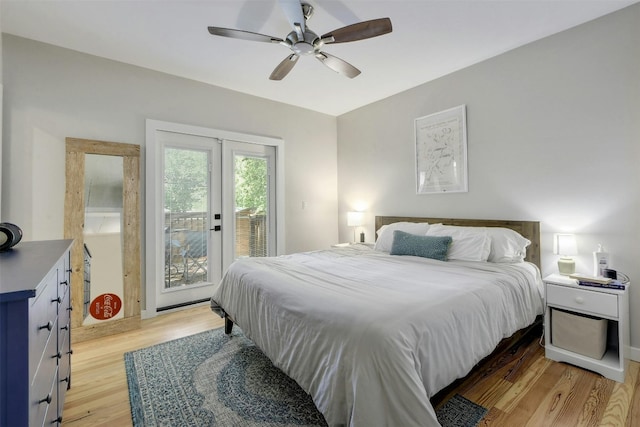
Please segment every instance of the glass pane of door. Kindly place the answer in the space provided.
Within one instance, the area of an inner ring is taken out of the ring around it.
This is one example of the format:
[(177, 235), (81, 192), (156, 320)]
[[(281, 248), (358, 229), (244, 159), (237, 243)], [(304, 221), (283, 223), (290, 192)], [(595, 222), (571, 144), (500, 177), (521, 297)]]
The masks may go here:
[(235, 153), (234, 161), (235, 225), (235, 258), (248, 257), (262, 257), (269, 256), (269, 203), (268, 168), (267, 158)]
[(208, 270), (209, 202), (210, 193), (209, 182), (209, 153), (205, 150), (165, 147), (164, 155), (164, 229), (165, 269), (164, 288), (171, 289), (209, 281)]

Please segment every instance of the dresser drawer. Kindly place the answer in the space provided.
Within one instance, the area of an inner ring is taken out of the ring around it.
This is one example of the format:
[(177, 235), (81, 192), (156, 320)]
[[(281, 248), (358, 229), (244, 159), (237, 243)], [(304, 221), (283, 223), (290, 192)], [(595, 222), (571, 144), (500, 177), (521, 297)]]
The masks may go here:
[(70, 387), (71, 375), (70, 355), (69, 351), (70, 349), (69, 336), (65, 335), (59, 349), (62, 356), (58, 363), (58, 411), (61, 415), (63, 413), (64, 403), (67, 389)]
[(48, 427), (54, 425), (53, 421), (57, 416), (57, 398), (55, 386), (56, 378), (54, 378), (48, 393), (45, 393), (45, 397), (50, 396), (50, 404), (45, 401), (41, 402), (37, 401), (31, 401), (31, 410), (29, 413), (29, 426), (37, 426)]
[(58, 326), (60, 333), (64, 333), (68, 334), (70, 326), (70, 317), (71, 313), (69, 301), (70, 295), (66, 294), (63, 298), (59, 306), (58, 322)]
[(53, 396), (52, 401), (48, 409), (43, 427), (56, 427), (61, 425), (62, 419), (62, 411), (59, 400), (59, 395), (56, 389), (58, 380), (57, 375), (54, 382), (53, 390), (52, 388)]
[(68, 293), (70, 288), (69, 284), (68, 265), (68, 257), (66, 256), (59, 261), (57, 265), (58, 275), (58, 296), (62, 298)]
[(62, 357), (60, 359), (58, 363), (58, 372), (60, 383), (60, 388), (66, 390), (70, 380), (70, 351), (69, 336), (64, 336), (59, 351)]
[(58, 308), (57, 291), (57, 274), (55, 270), (47, 276), (46, 285), (31, 303), (29, 310), (30, 315), (29, 322), (29, 360), (30, 378), (32, 378), (39, 363), (42, 357), (44, 349), (52, 333), (55, 341), (57, 336), (56, 321)]
[[(58, 330), (58, 350), (62, 356), (59, 362), (59, 370), (60, 380), (66, 379), (69, 375), (70, 357), (71, 353), (70, 326), (70, 320), (68, 315), (69, 311), (66, 311), (67, 314), (62, 314), (58, 320), (59, 325)], [(65, 388), (68, 383), (65, 383)]]
[(59, 371), (61, 376), (60, 378), (61, 380), (67, 377), (69, 373), (67, 371), (70, 365), (71, 346), (70, 339), (70, 335), (67, 328), (67, 330), (60, 330), (58, 337), (58, 352), (60, 353), (61, 357), (59, 361)]
[[(55, 332), (48, 341), (43, 353), (41, 361), (37, 368), (31, 383), (30, 394), (30, 398), (32, 409), (30, 416), (30, 425), (36, 425), (40, 426), (45, 418), (48, 409), (57, 393), (57, 369), (58, 365), (57, 350), (57, 337)], [(49, 409), (50, 411), (57, 412), (57, 402), (55, 409)]]
[(68, 277), (64, 276), (60, 276), (58, 288), (58, 297), (63, 298), (70, 293), (70, 289)]
[(580, 289), (573, 287), (569, 287), (547, 284), (546, 291), (547, 305), (558, 306), (583, 312), (588, 312), (595, 315), (613, 318), (618, 318), (618, 300), (616, 294), (611, 294)]

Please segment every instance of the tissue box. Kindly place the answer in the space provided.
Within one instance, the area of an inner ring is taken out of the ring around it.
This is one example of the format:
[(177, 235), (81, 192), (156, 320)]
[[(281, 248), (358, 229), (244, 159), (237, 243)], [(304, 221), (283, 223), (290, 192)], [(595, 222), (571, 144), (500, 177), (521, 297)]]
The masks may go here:
[(586, 356), (595, 359), (602, 359), (606, 351), (607, 341), (607, 320), (560, 310), (551, 309), (551, 342), (554, 346)]

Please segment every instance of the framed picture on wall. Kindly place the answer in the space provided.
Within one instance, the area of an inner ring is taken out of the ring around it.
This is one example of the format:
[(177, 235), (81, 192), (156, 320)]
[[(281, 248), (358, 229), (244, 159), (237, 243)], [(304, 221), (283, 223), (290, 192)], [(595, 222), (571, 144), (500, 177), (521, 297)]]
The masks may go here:
[(415, 119), (416, 165), (416, 184), (417, 194), (468, 192), (467, 166), (466, 104), (450, 109)]

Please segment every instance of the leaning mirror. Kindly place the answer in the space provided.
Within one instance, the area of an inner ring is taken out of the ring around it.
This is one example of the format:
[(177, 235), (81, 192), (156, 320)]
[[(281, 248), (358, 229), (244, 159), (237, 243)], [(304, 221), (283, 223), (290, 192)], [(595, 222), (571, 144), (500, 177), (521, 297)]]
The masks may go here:
[(71, 138), (66, 139), (66, 149), (65, 238), (74, 238), (71, 257), (72, 305), (71, 322), (73, 342), (77, 342), (138, 328), (140, 324), (140, 241), (139, 208), (139, 165), (140, 147), (136, 145)]

